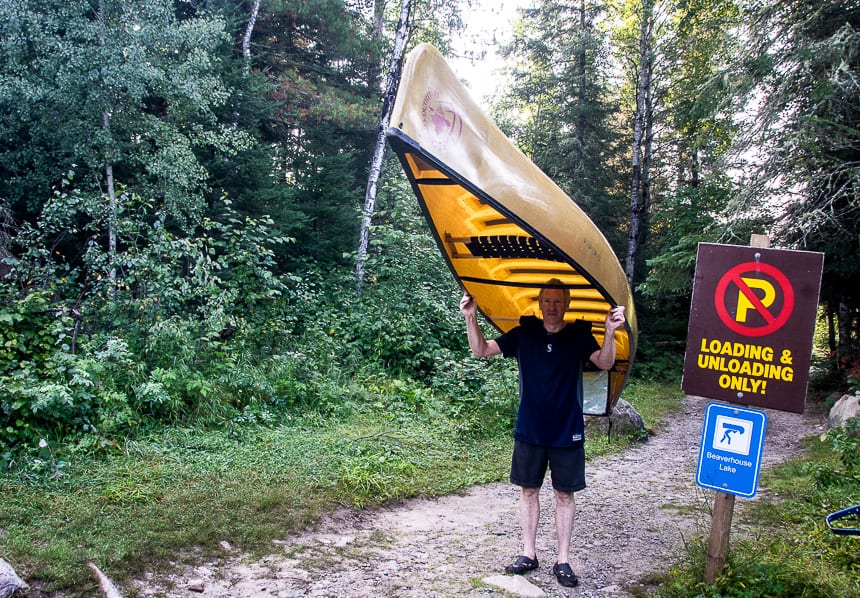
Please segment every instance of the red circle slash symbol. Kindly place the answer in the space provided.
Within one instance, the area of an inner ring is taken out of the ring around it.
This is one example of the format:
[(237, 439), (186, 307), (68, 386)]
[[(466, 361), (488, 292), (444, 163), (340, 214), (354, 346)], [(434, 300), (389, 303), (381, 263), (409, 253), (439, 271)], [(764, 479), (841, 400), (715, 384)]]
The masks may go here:
[[(794, 290), (788, 278), (776, 267), (758, 262), (747, 262), (735, 266), (725, 273), (719, 281), (715, 290), (714, 301), (718, 316), (723, 323), (733, 331), (744, 336), (759, 337), (773, 333), (783, 326), (791, 316), (794, 305)], [(782, 295), (781, 310), (774, 315), (769, 309), (770, 305), (765, 305), (758, 295), (744, 279), (744, 274), (767, 275), (776, 283)], [(764, 322), (763, 326), (751, 326), (736, 320), (729, 311), (726, 300), (731, 287), (737, 287), (739, 300), (742, 294)]]

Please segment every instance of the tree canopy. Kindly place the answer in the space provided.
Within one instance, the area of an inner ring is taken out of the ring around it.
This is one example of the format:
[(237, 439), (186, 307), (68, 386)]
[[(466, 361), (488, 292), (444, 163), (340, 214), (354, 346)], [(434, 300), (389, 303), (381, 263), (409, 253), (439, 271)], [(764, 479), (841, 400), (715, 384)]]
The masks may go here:
[[(14, 447), (47, 433), (96, 441), (161, 422), (239, 414), (334, 408), (331, 370), (346, 378), (408, 377), (445, 392), (478, 395), (472, 373), (449, 359), (464, 347), (456, 322), (456, 291), (396, 164), (374, 155), (401, 5), (395, 2), (340, 0), (43, 0), (2, 0), (0, 12), (0, 447)], [(860, 377), (854, 357), (858, 348), (858, 171), (860, 8), (850, 0), (765, 2), (757, 0), (566, 0), (541, 0), (524, 9), (504, 50), (506, 87), (492, 108), (495, 118), (512, 139), (592, 217), (628, 266), (642, 321), (641, 368), (647, 369), (657, 347), (683, 343), (697, 244), (702, 241), (746, 244), (751, 233), (767, 234), (778, 246), (826, 253), (822, 303), (842, 380)], [(447, 53), (468, 16), (469, 1), (413, 0), (404, 37), (407, 46), (430, 40)], [(355, 296), (353, 267), (363, 217), (368, 218), (364, 294)], [(376, 206), (362, 214), (369, 175), (379, 176)]]

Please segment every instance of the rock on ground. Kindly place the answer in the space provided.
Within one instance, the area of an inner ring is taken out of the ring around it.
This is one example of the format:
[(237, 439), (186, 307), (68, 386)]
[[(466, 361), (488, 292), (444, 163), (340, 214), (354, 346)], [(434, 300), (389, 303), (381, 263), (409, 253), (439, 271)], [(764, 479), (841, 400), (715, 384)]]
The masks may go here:
[(828, 418), (828, 427), (832, 428), (844, 426), (848, 420), (854, 417), (860, 416), (860, 397), (849, 395), (843, 395), (834, 405), (831, 409)]
[(0, 557), (0, 598), (7, 598), (17, 591), (23, 591), (28, 589), (29, 587), (17, 574), (11, 565)]

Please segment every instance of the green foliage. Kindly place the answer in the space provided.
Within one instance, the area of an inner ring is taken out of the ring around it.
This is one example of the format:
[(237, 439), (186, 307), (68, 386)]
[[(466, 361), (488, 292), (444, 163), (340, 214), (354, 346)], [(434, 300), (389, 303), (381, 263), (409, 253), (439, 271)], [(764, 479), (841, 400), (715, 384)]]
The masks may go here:
[[(11, 367), (2, 380), (19, 380), (4, 387), (4, 446), (22, 448), (48, 434), (95, 450), (163, 425), (184, 422), (213, 426), (284, 421), (300, 413), (348, 413), (377, 390), (367, 387), (369, 380), (394, 378), (414, 389), (403, 394), (404, 405), (420, 408), (426, 388), (451, 398), (441, 415), (454, 421), (462, 433), (481, 437), (509, 430), (515, 411), (515, 370), (510, 363), (487, 364), (467, 356), (462, 320), (457, 308), (459, 294), (401, 181), (386, 184), (368, 263), (371, 276), (362, 296), (356, 297), (352, 273), (307, 271), (301, 276), (276, 276), (274, 247), (290, 241), (272, 234), (272, 220), (238, 216), (226, 199), (193, 229), (175, 227), (158, 205), (122, 190), (117, 205), (118, 250), (113, 253), (96, 241), (102, 236), (99, 201), (76, 189), (59, 190), (45, 206), (37, 227), (23, 226), (14, 246), (20, 255), (10, 280), (25, 284), (4, 286), (9, 307), (2, 316), (18, 323), (13, 334), (37, 336), (43, 341), (26, 345), (50, 355), (31, 360), (43, 369), (30, 373), (12, 341), (3, 359)], [(74, 262), (57, 259), (43, 249), (70, 233), (87, 240), (88, 251)], [(54, 285), (50, 294), (37, 291), (36, 285)]]
[[(275, 109), (261, 128), (262, 139), (272, 144), (271, 169), (265, 173), (292, 187), (288, 195), (272, 193), (287, 200), (268, 207), (268, 213), (275, 215), (283, 211), (290, 218), (279, 221), (283, 233), (298, 240), (295, 245), (281, 247), (281, 263), (288, 269), (302, 269), (310, 256), (317, 267), (326, 268), (341, 264), (344, 255), (356, 247), (360, 217), (359, 209), (366, 185), (367, 169), (380, 112), (379, 95), (379, 65), (383, 60), (379, 43), (371, 34), (371, 25), (355, 4), (341, 0), (308, 0), (297, 3), (276, 4), (259, 14), (251, 41), (252, 47), (262, 50), (253, 60), (266, 75), (269, 97)], [(243, 205), (252, 210), (257, 207), (258, 197), (252, 192), (244, 198)]]
[[(55, 192), (35, 226), (23, 225), (11, 248), (20, 254), (8, 279), (0, 287), (3, 303), (0, 319), (11, 325), (0, 328), (0, 379), (3, 389), (0, 398), (0, 437), (6, 446), (38, 439), (44, 434), (84, 436), (93, 433), (111, 435), (134, 428), (146, 420), (176, 421), (192, 415), (212, 418), (260, 399), (264, 392), (237, 389), (229, 373), (255, 332), (270, 324), (257, 318), (259, 308), (283, 297), (284, 282), (273, 275), (274, 259), (271, 247), (288, 240), (269, 234), (270, 219), (239, 218), (224, 200), (219, 221), (204, 218), (191, 236), (170, 228), (165, 214), (136, 196), (121, 194), (117, 216), (121, 250), (112, 254), (98, 242), (101, 225), (99, 200), (73, 190)], [(61, 239), (75, 235), (88, 239), (86, 253), (72, 263), (47, 250)], [(232, 339), (234, 345), (227, 351), (225, 341)]]
[[(762, 147), (761, 157), (749, 165), (748, 181), (725, 211), (730, 220), (761, 220), (770, 232), (774, 244), (826, 253), (822, 283), (822, 302), (830, 313), (855, 313), (860, 302), (858, 273), (860, 269), (857, 183), (860, 177), (860, 145), (858, 139), (860, 116), (855, 99), (860, 91), (860, 10), (855, 4), (841, 0), (814, 1), (800, 0), (792, 3), (753, 3), (748, 20), (748, 42), (742, 51), (735, 76), (740, 88), (737, 106), (752, 99), (757, 105), (755, 117), (746, 120), (737, 149), (738, 154)], [(843, 323), (838, 344), (839, 357), (850, 357), (858, 348), (857, 328)]]
[(860, 417), (853, 417), (843, 426), (832, 429), (823, 439), (829, 446), (833, 456), (837, 459), (835, 463), (822, 463), (810, 464), (810, 471), (817, 487), (821, 491), (825, 492), (832, 487), (845, 488), (860, 488)]
[(221, 55), (230, 46), (223, 19), (208, 15), (191, 20), (177, 20), (171, 3), (130, 0), (112, 0), (99, 3), (94, 10), (88, 3), (50, 0), (38, 3), (5, 2), (0, 16), (5, 28), (0, 53), (0, 70), (10, 75), (2, 81), (0, 132), (16, 150), (4, 153), (0, 168), (0, 196), (8, 201), (19, 218), (37, 213), (50, 188), (71, 164), (78, 164), (88, 192), (98, 195), (100, 188), (108, 188), (106, 166), (114, 165), (117, 173), (137, 194), (159, 198), (168, 212), (180, 218), (199, 214), (207, 175), (195, 152), (215, 147), (224, 158), (249, 145), (249, 135), (243, 130), (225, 127), (217, 122), (230, 93), (223, 81)]
[[(15, 369), (32, 370), (49, 361), (56, 351), (58, 343), (64, 340), (72, 318), (68, 312), (61, 309), (52, 311), (50, 292), (36, 290), (23, 296), (20, 301), (3, 303), (0, 308), (0, 372), (7, 373)], [(11, 285), (4, 283), (4, 297), (11, 293)]]
[[(24, 294), (17, 300), (3, 301), (0, 314), (3, 325), (0, 329), (0, 382), (0, 437), (13, 442), (37, 440), (45, 427), (67, 430), (75, 426), (86, 426), (90, 415), (89, 392), (90, 380), (76, 372), (67, 356), (70, 348), (74, 320), (69, 310), (54, 305), (49, 292), (37, 290)], [(17, 295), (12, 285), (5, 283), (0, 288), (0, 295), (6, 299)]]
[(720, 233), (716, 229), (716, 221), (719, 209), (726, 203), (733, 185), (726, 179), (714, 179), (695, 187), (683, 187), (673, 195), (663, 198), (652, 222), (656, 239), (651, 250), (656, 256), (648, 261), (649, 271), (647, 279), (636, 289), (648, 298), (664, 304), (668, 301), (687, 301), (691, 294), (698, 244), (702, 242), (718, 242)]
[(627, 171), (618, 167), (628, 150), (617, 123), (619, 108), (614, 93), (609, 91), (611, 79), (616, 76), (610, 63), (608, 40), (599, 22), (605, 17), (605, 5), (594, 2), (571, 3), (545, 0), (525, 11), (512, 41), (502, 48), (502, 53), (514, 66), (510, 73), (512, 84), (493, 111), (505, 131), (529, 157), (591, 217), (620, 256), (626, 245), (627, 195), (620, 191), (625, 183)]

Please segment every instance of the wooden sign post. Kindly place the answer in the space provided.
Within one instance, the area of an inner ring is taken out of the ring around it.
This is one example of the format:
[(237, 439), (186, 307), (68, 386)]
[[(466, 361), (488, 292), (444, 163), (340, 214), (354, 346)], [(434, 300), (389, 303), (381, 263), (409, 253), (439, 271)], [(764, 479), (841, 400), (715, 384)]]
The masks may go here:
[(714, 500), (711, 528), (708, 544), (704, 574), (704, 581), (708, 584), (713, 584), (717, 576), (722, 571), (727, 557), (729, 542), (729, 537), (735, 501), (735, 495), (721, 492), (716, 492)]
[[(726, 413), (727, 404), (711, 403), (706, 414), (697, 484), (716, 491), (703, 581), (711, 585), (722, 571), (727, 557), (730, 531), (736, 495), (749, 498), (755, 495), (767, 414), (748, 408), (754, 406), (803, 413), (824, 256), (820, 253), (770, 249), (769, 239), (763, 235), (752, 235), (749, 247), (703, 243), (699, 245), (693, 291), (682, 387), (685, 393), (743, 406)], [(757, 455), (749, 442), (754, 436), (759, 439)], [(711, 421), (707, 415), (723, 411)], [(730, 472), (731, 476), (723, 478), (724, 472)]]

